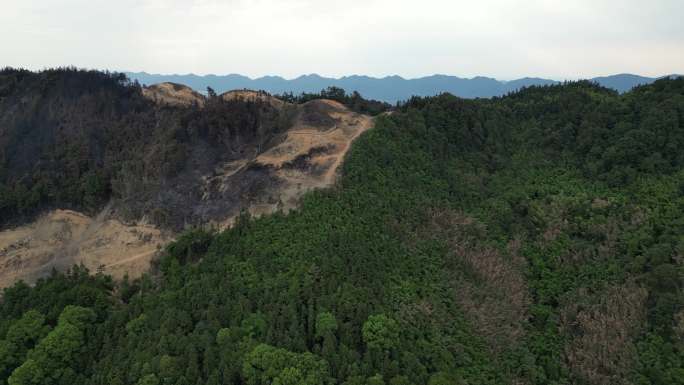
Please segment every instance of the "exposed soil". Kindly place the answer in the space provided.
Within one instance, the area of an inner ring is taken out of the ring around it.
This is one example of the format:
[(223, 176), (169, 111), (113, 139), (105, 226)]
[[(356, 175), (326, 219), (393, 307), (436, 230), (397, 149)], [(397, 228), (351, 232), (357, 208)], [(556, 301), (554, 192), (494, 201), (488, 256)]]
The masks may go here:
[(149, 264), (158, 247), (167, 243), (169, 239), (156, 228), (142, 224), (128, 225), (112, 219), (92, 218), (73, 211), (63, 210), (55, 210), (45, 215), (32, 224), (0, 232), (0, 287), (6, 287), (19, 280), (31, 282), (42, 276), (49, 274), (52, 269), (63, 270), (73, 265), (82, 263), (92, 271), (103, 270), (117, 278), (121, 278), (127, 273), (133, 277), (138, 276), (149, 268)]
[(153, 85), (143, 88), (142, 92), (144, 96), (158, 103), (163, 104), (187, 106), (195, 104), (203, 106), (205, 102), (205, 97), (191, 88), (183, 85), (168, 82)]
[(206, 178), (204, 183), (203, 194), (207, 207), (218, 207), (214, 202), (234, 202), (230, 207), (223, 206), (223, 217), (213, 216), (210, 221), (220, 227), (230, 226), (240, 210), (246, 209), (254, 216), (269, 214), (279, 210), (287, 211), (296, 207), (302, 195), (310, 190), (331, 186), (335, 181), (338, 169), (353, 140), (372, 126), (372, 117), (355, 113), (341, 104), (330, 100), (315, 100), (296, 107), (297, 111), (293, 126), (279, 137), (272, 140), (273, 144), (254, 157), (231, 162), (218, 166), (212, 175)]
[[(313, 189), (326, 187), (333, 184), (339, 167), (353, 140), (372, 126), (372, 117), (366, 116), (352, 112), (342, 105), (336, 102), (328, 100), (315, 100), (305, 104), (294, 125), (286, 134), (286, 138), (278, 145), (259, 155), (255, 160), (260, 164), (271, 167), (279, 178), (284, 182), (279, 195), (279, 200), (282, 204), (282, 208), (287, 210), (296, 206), (299, 197), (305, 192)], [(317, 112), (323, 109), (327, 110), (327, 117), (335, 122), (334, 126), (322, 131), (320, 126), (312, 125), (308, 110), (314, 107)]]

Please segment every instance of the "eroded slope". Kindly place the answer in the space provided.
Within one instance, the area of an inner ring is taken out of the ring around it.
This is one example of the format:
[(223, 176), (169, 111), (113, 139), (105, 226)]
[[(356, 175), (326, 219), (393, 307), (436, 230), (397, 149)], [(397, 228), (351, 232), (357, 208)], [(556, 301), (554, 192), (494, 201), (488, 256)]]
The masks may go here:
[(205, 100), (204, 96), (187, 86), (175, 83), (167, 82), (144, 87), (142, 90), (144, 96), (158, 103), (182, 106), (189, 106), (196, 104), (200, 106), (204, 105)]
[[(337, 170), (354, 139), (371, 127), (373, 118), (352, 112), (339, 103), (329, 100), (315, 100), (297, 107), (298, 111), (292, 128), (273, 140), (277, 143), (251, 159), (244, 159), (226, 164), (217, 169), (215, 174), (207, 179), (207, 200), (222, 199), (231, 194), (231, 187), (239, 180), (250, 180), (256, 172), (273, 183), (269, 187), (256, 190), (246, 207), (252, 215), (260, 215), (281, 209), (286, 211), (296, 206), (299, 199), (304, 193), (313, 189), (327, 187), (334, 183)], [(228, 217), (226, 223), (230, 223), (234, 215)]]
[[(116, 277), (127, 274), (134, 278), (147, 270), (157, 251), (174, 238), (183, 227), (194, 225), (230, 226), (236, 216), (244, 209), (256, 216), (294, 208), (303, 194), (315, 188), (324, 188), (334, 183), (337, 171), (353, 140), (372, 126), (372, 117), (352, 112), (342, 104), (329, 100), (315, 100), (299, 105), (286, 103), (265, 93), (242, 90), (222, 94), (218, 103), (253, 103), (254, 108), (270, 108), (283, 119), (289, 119), (288, 129), (281, 131), (264, 126), (263, 119), (252, 122), (229, 122), (236, 126), (226, 143), (186, 145), (186, 167), (169, 178), (163, 179), (151, 188), (133, 178), (122, 183), (125, 190), (122, 198), (114, 198), (95, 218), (75, 211), (54, 210), (25, 225), (0, 232), (0, 287), (5, 287), (20, 279), (31, 282), (55, 269), (62, 270), (74, 264), (82, 263), (92, 271), (101, 270)], [(221, 117), (220, 108), (225, 108), (184, 86), (165, 83), (144, 88), (143, 95), (163, 107), (196, 109), (195, 114)], [(155, 157), (156, 147), (150, 147), (148, 157)]]

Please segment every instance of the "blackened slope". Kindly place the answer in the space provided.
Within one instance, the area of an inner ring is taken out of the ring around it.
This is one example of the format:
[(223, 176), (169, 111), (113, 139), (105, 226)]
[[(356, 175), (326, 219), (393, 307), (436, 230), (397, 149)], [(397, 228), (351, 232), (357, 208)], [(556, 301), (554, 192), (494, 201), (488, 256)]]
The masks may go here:
[(7, 69), (0, 73), (0, 225), (20, 222), (45, 209), (58, 207), (90, 212), (96, 211), (112, 198), (122, 203), (114, 206), (122, 217), (136, 219), (148, 214), (155, 221), (166, 226), (176, 228), (193, 219), (186, 209), (199, 199), (196, 189), (200, 175), (210, 172), (218, 163), (238, 159), (260, 147), (274, 135), (287, 129), (289, 122), (276, 108), (258, 101), (212, 100), (202, 109), (195, 105), (183, 106), (157, 105), (143, 96), (139, 85), (130, 83), (123, 75), (71, 69), (48, 70), (38, 73)]
[[(0, 286), (8, 286), (20, 279), (32, 282), (54, 269), (62, 270), (78, 262), (120, 278), (127, 273), (134, 278), (145, 272), (158, 247), (166, 244), (183, 228), (194, 225), (228, 226), (243, 210), (259, 216), (297, 207), (302, 195), (313, 189), (330, 187), (336, 179), (336, 172), (352, 141), (372, 125), (371, 117), (353, 112), (337, 102), (317, 99), (301, 104), (288, 103), (264, 93), (243, 90), (205, 97), (182, 85), (168, 83), (142, 88), (119, 75), (66, 69), (35, 73), (7, 70), (3, 72), (2, 129), (3, 173), (0, 182), (0, 209), (2, 216), (0, 236)], [(366, 102), (357, 95), (348, 99), (360, 104)], [(158, 236), (148, 236), (148, 229)]]

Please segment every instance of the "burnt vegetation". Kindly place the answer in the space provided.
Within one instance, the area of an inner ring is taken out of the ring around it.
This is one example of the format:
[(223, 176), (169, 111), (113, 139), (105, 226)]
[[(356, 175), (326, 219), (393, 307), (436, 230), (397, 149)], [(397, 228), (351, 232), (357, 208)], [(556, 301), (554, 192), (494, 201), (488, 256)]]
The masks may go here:
[(158, 105), (142, 96), (140, 84), (130, 82), (121, 74), (86, 71), (68, 68), (43, 71), (39, 73), (9, 69), (0, 71), (0, 208), (0, 226), (20, 223), (47, 209), (54, 208), (68, 208), (93, 213), (112, 200), (116, 202), (115, 208), (123, 219), (137, 219), (154, 211), (153, 218), (167, 218), (158, 225), (177, 228), (185, 223), (209, 218), (199, 218), (190, 210), (198, 200), (199, 175), (210, 173), (218, 163), (239, 159), (260, 149), (272, 138), (290, 127), (290, 117), (262, 101), (225, 100), (218, 97), (209, 98), (204, 107), (190, 106)]

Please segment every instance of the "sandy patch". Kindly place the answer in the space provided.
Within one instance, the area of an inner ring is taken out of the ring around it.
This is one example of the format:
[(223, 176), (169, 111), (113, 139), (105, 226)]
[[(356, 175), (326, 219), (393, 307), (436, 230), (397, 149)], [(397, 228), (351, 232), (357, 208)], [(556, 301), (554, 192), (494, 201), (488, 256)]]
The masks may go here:
[(306, 192), (316, 188), (323, 188), (333, 185), (336, 179), (338, 170), (353, 141), (372, 126), (372, 117), (352, 112), (339, 103), (329, 100), (315, 100), (308, 103), (318, 108), (322, 105), (334, 108), (324, 113), (335, 121), (333, 127), (327, 129), (310, 125), (304, 112), (299, 114), (293, 128), (288, 131), (285, 138), (281, 143), (258, 156), (255, 161), (262, 165), (272, 167), (275, 171), (276, 175), (286, 182), (280, 194), (282, 203), (286, 209), (296, 206), (298, 199)]
[(0, 287), (6, 287), (21, 279), (30, 283), (47, 274), (53, 269), (63, 270), (75, 264), (82, 263), (93, 272), (101, 270), (120, 279), (126, 272), (132, 277), (137, 277), (148, 269), (151, 260), (158, 248), (169, 241), (158, 229), (147, 225), (127, 225), (112, 219), (92, 218), (77, 212), (66, 210), (56, 210), (48, 213), (33, 223), (17, 228), (0, 232)]
[(156, 102), (156, 103), (173, 105), (188, 106), (195, 104), (201, 107), (205, 102), (205, 97), (191, 88), (184, 85), (168, 82), (153, 85), (143, 88), (142, 92), (144, 96)]

